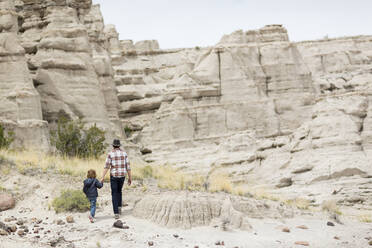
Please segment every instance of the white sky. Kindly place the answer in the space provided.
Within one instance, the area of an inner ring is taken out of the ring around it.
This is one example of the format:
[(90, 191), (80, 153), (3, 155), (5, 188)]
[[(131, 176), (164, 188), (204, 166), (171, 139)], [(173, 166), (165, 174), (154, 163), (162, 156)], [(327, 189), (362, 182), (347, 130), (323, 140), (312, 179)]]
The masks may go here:
[(101, 5), (101, 10), (105, 20), (105, 24), (114, 24), (120, 34), (120, 39), (131, 39), (135, 41), (150, 39), (158, 40), (161, 48), (173, 48), (203, 46), (214, 45), (219, 41), (223, 34), (227, 34), (239, 29), (247, 30), (260, 28), (267, 24), (282, 24), (288, 29), (290, 41), (296, 41), (323, 38), (326, 34), (329, 38), (349, 35), (372, 34), (372, 0), (93, 0), (93, 3)]

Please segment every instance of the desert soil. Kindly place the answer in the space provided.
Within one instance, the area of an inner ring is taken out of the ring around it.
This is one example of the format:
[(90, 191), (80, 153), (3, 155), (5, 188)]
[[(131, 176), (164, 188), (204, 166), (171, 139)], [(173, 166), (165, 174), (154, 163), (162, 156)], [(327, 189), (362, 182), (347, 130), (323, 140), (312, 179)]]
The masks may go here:
[[(370, 247), (369, 243), (372, 239), (372, 227), (371, 223), (365, 223), (341, 217), (343, 224), (339, 224), (333, 220), (324, 212), (305, 212), (288, 219), (259, 219), (249, 218), (252, 230), (246, 231), (230, 229), (222, 230), (221, 226), (215, 224), (187, 229), (172, 229), (159, 226), (146, 220), (133, 217), (131, 213), (135, 204), (133, 199), (140, 197), (140, 193), (132, 189), (124, 191), (124, 201), (128, 204), (120, 218), (130, 229), (120, 229), (113, 227), (114, 219), (113, 217), (109, 184), (105, 184), (103, 189), (99, 191), (99, 206), (97, 210), (95, 223), (90, 223), (88, 219), (88, 213), (62, 213), (56, 214), (49, 206), (52, 199), (59, 194), (60, 190), (66, 188), (80, 188), (82, 183), (75, 178), (71, 178), (67, 176), (45, 175), (24, 176), (13, 172), (7, 176), (2, 175), (2, 186), (17, 195), (17, 203), (14, 209), (0, 212), (0, 221), (8, 225), (14, 225), (18, 228), (16, 232), (7, 236), (0, 236), (0, 248), (31, 247), (107, 247), (200, 247), (290, 247), (326, 247)], [(22, 236), (18, 235), (18, 231), (25, 227), (30, 231)], [(74, 223), (67, 223), (66, 216), (73, 216)], [(4, 222), (11, 216), (15, 217), (13, 221)], [(15, 224), (20, 220), (24, 222), (23, 226)], [(335, 226), (326, 225), (330, 220)], [(298, 228), (305, 225), (306, 229)]]

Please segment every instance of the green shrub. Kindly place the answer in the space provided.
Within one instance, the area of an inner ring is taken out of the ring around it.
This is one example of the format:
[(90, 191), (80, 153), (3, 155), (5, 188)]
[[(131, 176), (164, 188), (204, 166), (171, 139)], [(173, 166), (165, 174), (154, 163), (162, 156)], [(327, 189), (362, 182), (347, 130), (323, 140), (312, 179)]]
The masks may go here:
[(60, 117), (58, 121), (57, 130), (51, 132), (51, 138), (52, 144), (56, 147), (57, 151), (63, 155), (71, 157), (76, 156), (82, 158), (94, 157), (97, 158), (104, 152), (105, 148), (105, 132), (97, 127), (96, 124), (88, 129), (84, 129), (84, 124), (80, 120), (76, 121), (69, 120), (64, 117)]
[(69, 212), (74, 211), (83, 212), (89, 210), (90, 206), (90, 204), (87, 198), (84, 193), (80, 190), (66, 190), (62, 191), (60, 196), (55, 198), (52, 203), (52, 206), (56, 212), (56, 213), (65, 212)]
[(125, 126), (124, 129), (124, 131), (127, 137), (129, 137), (133, 131), (129, 126)]
[(97, 127), (95, 123), (93, 127), (92, 125), (88, 130), (83, 130), (84, 134), (82, 139), (80, 143), (80, 149), (79, 154), (82, 154), (79, 156), (86, 157), (93, 157), (97, 158), (102, 154), (104, 153), (106, 144), (104, 143), (105, 141), (105, 132)]
[(6, 132), (2, 125), (0, 123), (0, 149), (8, 149), (11, 143), (13, 142), (14, 138), (14, 132), (10, 131)]

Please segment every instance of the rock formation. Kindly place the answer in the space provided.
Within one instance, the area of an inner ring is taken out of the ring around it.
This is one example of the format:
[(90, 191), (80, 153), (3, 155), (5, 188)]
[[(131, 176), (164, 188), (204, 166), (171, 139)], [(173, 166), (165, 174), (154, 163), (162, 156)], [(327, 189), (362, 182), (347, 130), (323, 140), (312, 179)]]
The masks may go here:
[[(17, 135), (17, 142), (24, 146), (28, 147), (31, 145), (48, 147), (48, 124), (51, 128), (62, 113), (72, 119), (80, 118), (88, 126), (95, 124), (106, 131), (106, 137), (110, 140), (115, 137), (123, 137), (123, 133), (118, 116), (118, 101), (113, 78), (113, 71), (111, 65), (111, 59), (107, 50), (108, 42), (104, 33), (103, 19), (99, 10), (99, 6), (92, 6), (91, 1), (38, 1), (27, 0), (23, 1), (15, 1), (16, 7), (11, 0), (2, 2), (2, 22), (4, 53), (4, 69), (0, 76), (8, 78), (1, 83), (11, 92), (2, 92), (4, 100), (18, 102), (11, 107), (11, 103), (2, 105), (0, 116), (6, 119), (2, 122), (18, 121), (17, 127), (11, 127)], [(17, 66), (6, 65), (13, 62), (17, 58)], [(9, 69), (15, 72), (9, 74)], [(24, 81), (23, 85), (16, 84)], [(28, 136), (23, 132), (30, 132)], [(19, 131), (22, 127), (26, 130)]]
[(226, 227), (239, 228), (245, 230), (252, 229), (247, 218), (261, 218), (265, 217), (276, 218), (289, 217), (293, 216), (292, 211), (288, 208), (277, 203), (263, 204), (263, 203), (253, 199), (235, 197), (229, 198), (218, 197), (200, 193), (194, 193), (186, 194), (182, 193), (180, 194), (154, 194), (146, 196), (137, 203), (134, 209), (134, 216), (140, 217), (171, 228), (189, 228), (197, 226), (209, 225), (212, 223), (222, 224)]
[[(365, 200), (368, 209), (372, 204), (368, 192), (372, 187), (369, 179), (372, 173), (369, 161), (372, 157), (372, 36), (362, 36), (299, 42), (290, 42), (286, 28), (280, 25), (269, 25), (257, 30), (235, 32), (224, 36), (219, 43), (212, 47), (162, 50), (156, 40), (134, 42), (130, 40), (121, 40), (113, 25), (105, 26), (98, 5), (92, 6), (91, 1), (63, 0), (1, 0), (0, 38), (1, 122), (16, 132), (16, 145), (49, 147), (48, 128), (52, 127), (61, 113), (73, 119), (81, 118), (88, 126), (95, 123), (107, 132), (107, 138), (122, 137), (124, 128), (134, 147), (140, 148), (144, 160), (156, 164), (168, 164), (207, 175), (216, 170), (220, 170), (232, 176), (233, 182), (248, 183), (253, 181), (269, 185), (289, 194), (324, 194), (322, 187), (328, 183), (343, 189), (340, 194), (345, 198), (357, 196)], [(352, 188), (356, 183), (365, 185), (357, 189)]]
[[(131, 140), (146, 149), (145, 160), (157, 164), (168, 163), (187, 170), (207, 174), (214, 169), (222, 170), (231, 175), (234, 181), (248, 183), (252, 181), (269, 184), (291, 195), (291, 186), (303, 188), (300, 194), (308, 194), (311, 190), (322, 195), (321, 186), (310, 190), (306, 185), (321, 185), (325, 182), (335, 183), (335, 187), (344, 187), (340, 198), (356, 195), (368, 199), (368, 189), (372, 188), (367, 178), (372, 174), (368, 161), (371, 155), (370, 126), (370, 93), (372, 61), (371, 51), (372, 36), (350, 37), (293, 43), (289, 41), (286, 29), (280, 25), (269, 25), (261, 29), (246, 32), (240, 31), (224, 36), (216, 46), (203, 48), (160, 50), (156, 44), (139, 47), (131, 41), (119, 41), (116, 34), (112, 36), (110, 49), (112, 56), (119, 101), (121, 102), (120, 115), (124, 125), (132, 131)], [(351, 181), (370, 185), (365, 189), (353, 190)], [(110, 33), (115, 34), (115, 30), (111, 26)]]
[(43, 121), (40, 100), (40, 96), (33, 86), (32, 79), (28, 71), (25, 50), (21, 45), (20, 37), (17, 34), (19, 28), (18, 23), (18, 15), (15, 11), (14, 1), (8, 0), (1, 0), (0, 5), (0, 96), (1, 101), (0, 108), (0, 122), (7, 128), (14, 130), (15, 134), (15, 144), (19, 146), (26, 146), (36, 148), (47, 149), (49, 145), (47, 126), (47, 122)]

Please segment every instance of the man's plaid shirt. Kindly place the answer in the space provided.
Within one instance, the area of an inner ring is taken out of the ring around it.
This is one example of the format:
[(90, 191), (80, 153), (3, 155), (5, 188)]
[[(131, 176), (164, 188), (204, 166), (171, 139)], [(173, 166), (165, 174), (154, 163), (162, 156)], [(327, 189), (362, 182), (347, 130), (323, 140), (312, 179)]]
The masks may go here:
[(119, 148), (114, 148), (108, 155), (106, 160), (105, 169), (110, 169), (110, 175), (113, 177), (125, 177), (125, 176), (130, 169), (130, 165), (128, 157), (126, 152), (123, 151)]

